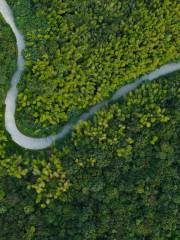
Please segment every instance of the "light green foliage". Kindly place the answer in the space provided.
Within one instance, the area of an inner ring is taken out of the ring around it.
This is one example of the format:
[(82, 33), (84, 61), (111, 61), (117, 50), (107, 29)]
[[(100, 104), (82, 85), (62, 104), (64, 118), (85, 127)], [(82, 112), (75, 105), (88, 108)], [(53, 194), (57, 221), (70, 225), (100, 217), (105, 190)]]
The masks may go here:
[[(33, 185), (28, 185), (28, 189), (33, 189), (37, 192), (37, 197), (36, 202), (38, 203), (44, 201), (46, 202), (41, 204), (41, 207), (46, 207), (51, 201), (52, 200), (56, 199), (61, 198), (62, 193), (66, 192), (69, 189), (70, 185), (69, 181), (67, 180), (66, 175), (63, 169), (60, 159), (61, 154), (60, 153), (56, 151), (56, 152), (51, 154), (48, 159), (48, 163), (47, 160), (38, 159), (40, 160), (33, 160), (32, 163), (32, 174), (36, 179), (36, 180)], [(50, 188), (47, 188), (49, 184)]]
[[(136, 77), (153, 70), (159, 66), (179, 57), (178, 18), (179, 4), (175, 1), (166, 0), (162, 2), (154, 0), (149, 3), (141, 0), (136, 2), (115, 0), (111, 1), (96, 1), (68, 0), (66, 1), (47, 1), (46, 5), (43, 1), (35, 1), (36, 17), (42, 25), (42, 21), (46, 27), (37, 27), (25, 32), (27, 47), (25, 52), (26, 64), (26, 71), (20, 85), (20, 90), (18, 100), (18, 108), (17, 119), (19, 119), (18, 124), (21, 129), (29, 134), (40, 135), (50, 133), (54, 129), (56, 130), (66, 122), (81, 113), (91, 105), (95, 104), (110, 96), (119, 87), (133, 81)], [(35, 130), (39, 129), (33, 133), (28, 130), (33, 128)]]

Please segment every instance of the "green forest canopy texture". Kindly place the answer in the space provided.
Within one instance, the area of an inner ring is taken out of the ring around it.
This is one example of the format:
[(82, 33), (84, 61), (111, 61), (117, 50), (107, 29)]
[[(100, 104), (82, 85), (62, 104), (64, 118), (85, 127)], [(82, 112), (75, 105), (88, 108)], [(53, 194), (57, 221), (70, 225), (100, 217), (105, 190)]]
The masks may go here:
[[(16, 44), (13, 34), (0, 15), (0, 161), (0, 240), (150, 240), (178, 240), (180, 235), (178, 228), (179, 181), (178, 170), (180, 155), (180, 110), (180, 71), (160, 78), (150, 83), (145, 83), (125, 97), (101, 110), (91, 119), (76, 126), (73, 132), (62, 141), (43, 151), (29, 151), (21, 148), (12, 142), (4, 127), (4, 101), (10, 82), (11, 77), (16, 67)], [(16, 118), (20, 130), (29, 135), (42, 136), (57, 130), (65, 123), (75, 118), (91, 106), (112, 95), (115, 90), (143, 74), (153, 70), (166, 62), (179, 60), (179, 17), (180, 5), (177, 0), (125, 1), (113, 0), (109, 1), (99, 0), (22, 0), (14, 1), (8, 1), (13, 10), (18, 26), (25, 36), (26, 48), (24, 54), (26, 62), (26, 69), (20, 82)]]

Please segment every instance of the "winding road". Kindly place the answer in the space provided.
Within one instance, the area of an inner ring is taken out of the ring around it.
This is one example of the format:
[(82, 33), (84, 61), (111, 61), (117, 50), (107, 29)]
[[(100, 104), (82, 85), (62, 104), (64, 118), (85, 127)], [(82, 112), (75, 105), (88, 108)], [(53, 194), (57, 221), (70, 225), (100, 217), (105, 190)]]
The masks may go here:
[(66, 136), (69, 132), (73, 130), (73, 126), (77, 124), (82, 120), (86, 120), (97, 112), (97, 111), (113, 101), (114, 101), (127, 94), (128, 92), (133, 90), (139, 86), (143, 81), (147, 80), (151, 81), (159, 77), (178, 70), (180, 69), (180, 63), (171, 63), (164, 65), (156, 70), (137, 79), (132, 84), (128, 84), (122, 87), (115, 92), (111, 99), (102, 102), (90, 108), (88, 112), (85, 113), (80, 116), (78, 121), (74, 125), (70, 124), (65, 125), (59, 133), (55, 135), (51, 135), (43, 138), (38, 138), (30, 137), (26, 136), (19, 131), (16, 124), (15, 117), (16, 105), (16, 101), (18, 93), (17, 85), (21, 78), (21, 76), (24, 70), (24, 64), (23, 51), (25, 47), (25, 42), (23, 36), (17, 27), (11, 10), (9, 6), (5, 0), (0, 0), (0, 12), (7, 23), (11, 28), (16, 38), (17, 48), (18, 52), (17, 63), (17, 67), (16, 71), (13, 76), (11, 81), (11, 85), (6, 97), (5, 104), (6, 104), (5, 113), (5, 126), (7, 130), (11, 136), (13, 141), (22, 147), (27, 149), (36, 150), (44, 149), (49, 147), (57, 140), (59, 140)]

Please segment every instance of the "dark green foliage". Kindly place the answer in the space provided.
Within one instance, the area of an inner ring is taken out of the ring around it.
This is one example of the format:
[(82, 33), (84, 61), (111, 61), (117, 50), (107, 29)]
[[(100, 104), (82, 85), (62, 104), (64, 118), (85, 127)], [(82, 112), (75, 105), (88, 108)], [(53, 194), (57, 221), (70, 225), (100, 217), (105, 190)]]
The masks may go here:
[[(5, 95), (9, 86), (10, 79), (13, 72), (15, 70), (16, 56), (15, 39), (9, 27), (8, 29), (3, 19), (0, 14), (0, 118), (1, 120), (2, 118), (2, 109), (4, 106), (4, 101)], [(0, 127), (1, 126), (2, 128), (2, 123), (0, 119)], [(8, 52), (7, 50), (8, 48)]]
[[(15, 219), (17, 232), (23, 239), (54, 240), (62, 239), (74, 240), (89, 239), (108, 240), (121, 239), (125, 240), (144, 239), (178, 239), (177, 219), (178, 209), (178, 188), (179, 180), (178, 176), (179, 146), (180, 123), (179, 112), (180, 97), (179, 92), (179, 72), (170, 76), (162, 78), (152, 83), (143, 84), (140, 88), (130, 94), (119, 103), (113, 104), (107, 108), (98, 112), (92, 120), (83, 123), (75, 129), (73, 136), (60, 147), (56, 146), (46, 151), (34, 153), (22, 151), (17, 155), (24, 160), (20, 162), (19, 168), (13, 168), (12, 163), (5, 160), (9, 154), (5, 153), (5, 159), (1, 159), (1, 168), (12, 169), (7, 174), (12, 176), (21, 177), (21, 190), (16, 197), (21, 199), (21, 193), (24, 197), (20, 203), (20, 207), (16, 207), (15, 213), (5, 196), (11, 199), (11, 193), (6, 192), (5, 188), (1, 191), (2, 205), (1, 232), (2, 236), (9, 236), (9, 239), (15, 239), (14, 226), (9, 229), (13, 231), (10, 236), (8, 227), (11, 218)], [(36, 191), (36, 196), (32, 197), (25, 191), (26, 187)], [(11, 180), (5, 180), (8, 184), (12, 185)], [(12, 160), (17, 161), (18, 157)]]

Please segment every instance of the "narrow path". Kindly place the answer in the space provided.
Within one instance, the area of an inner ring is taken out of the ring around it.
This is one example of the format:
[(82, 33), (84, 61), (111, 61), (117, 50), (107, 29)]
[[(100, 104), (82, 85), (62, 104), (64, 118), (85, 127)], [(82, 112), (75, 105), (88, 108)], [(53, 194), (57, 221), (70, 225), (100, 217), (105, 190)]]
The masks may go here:
[[(9, 26), (10, 26), (16, 38), (18, 54), (17, 63), (17, 69), (12, 78), (11, 82), (11, 86), (7, 94), (5, 102), (6, 106), (5, 111), (5, 125), (6, 129), (12, 137), (12, 140), (22, 147), (27, 149), (38, 150), (47, 148), (52, 145), (52, 143), (63, 138), (72, 130), (74, 125), (68, 124), (64, 126), (60, 132), (56, 135), (49, 136), (42, 138), (35, 138), (26, 136), (19, 131), (16, 125), (15, 119), (16, 101), (18, 93), (17, 85), (20, 80), (22, 73), (24, 70), (24, 59), (22, 53), (25, 47), (24, 37), (20, 32), (16, 26), (13, 15), (10, 8), (5, 0), (0, 0), (0, 12)], [(151, 81), (159, 77), (178, 70), (180, 69), (180, 62), (178, 63), (170, 63), (163, 66), (149, 74), (147, 74), (136, 80), (132, 84), (128, 84), (121, 88), (115, 92), (111, 99), (102, 102), (90, 108), (89, 111), (81, 115), (75, 125), (79, 123), (82, 120), (86, 120), (97, 112), (97, 111), (113, 101), (114, 101), (125, 95), (130, 91), (138, 87), (143, 81), (147, 80)]]

